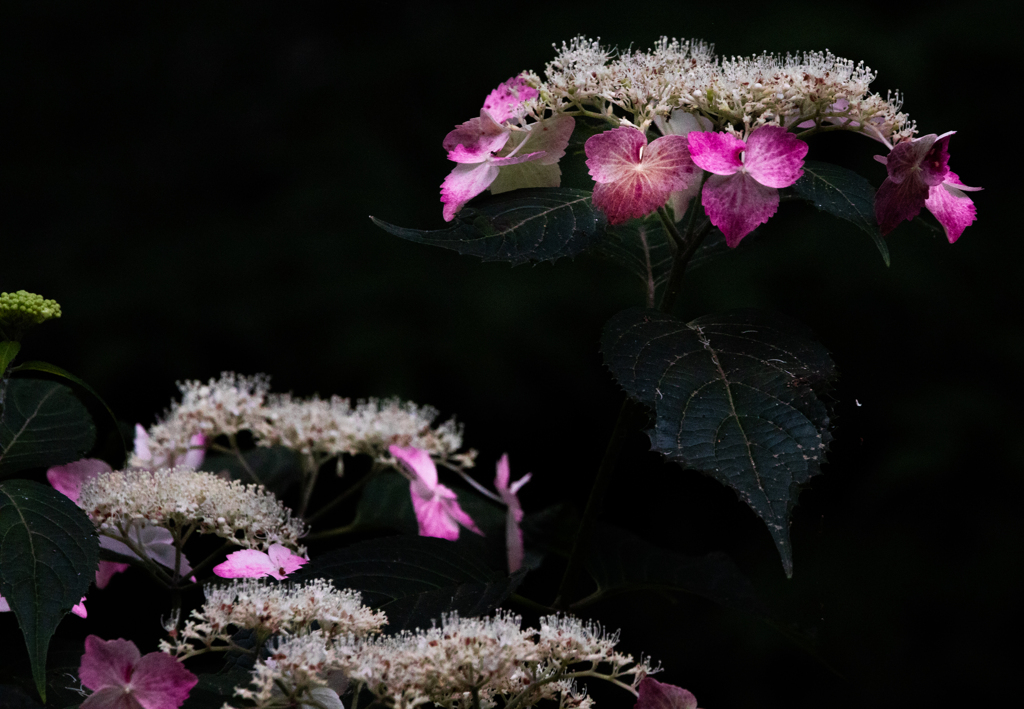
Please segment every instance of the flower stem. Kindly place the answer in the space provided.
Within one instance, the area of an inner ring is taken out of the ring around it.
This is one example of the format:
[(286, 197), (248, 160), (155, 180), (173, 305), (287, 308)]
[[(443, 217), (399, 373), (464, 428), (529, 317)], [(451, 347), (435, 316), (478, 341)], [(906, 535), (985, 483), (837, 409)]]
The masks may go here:
[(310, 524), (328, 512), (363, 488), (369, 481), (381, 472), (387, 467), (378, 463), (374, 463), (374, 465), (368, 473), (350, 487), (344, 491), (333, 500), (322, 507), (311, 515), (305, 518), (306, 522)]
[(353, 523), (328, 530), (311, 534), (306, 536), (305, 539), (309, 541), (325, 539), (346, 534), (356, 529), (357, 525), (354, 521)]

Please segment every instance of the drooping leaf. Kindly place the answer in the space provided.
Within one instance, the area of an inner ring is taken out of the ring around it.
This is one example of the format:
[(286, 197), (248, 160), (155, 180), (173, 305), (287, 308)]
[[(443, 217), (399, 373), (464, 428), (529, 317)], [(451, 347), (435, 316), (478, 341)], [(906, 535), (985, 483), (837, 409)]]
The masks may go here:
[(533, 188), (513, 191), (480, 198), (462, 209), (451, 226), (438, 230), (422, 230), (398, 227), (371, 216), (373, 223), (392, 234), (410, 241), (447, 248), (462, 254), (480, 257), (484, 261), (505, 261), (514, 265), (529, 262), (553, 261), (562, 257), (574, 257), (589, 249), (604, 236), (606, 220), (602, 212), (592, 205), (592, 192), (568, 188)]
[(362, 593), (364, 603), (385, 611), (388, 617), (387, 632), (430, 626), (432, 620), (439, 620), (443, 614), (455, 611), (463, 615), (483, 615), (494, 609), (510, 595), (521, 579), (521, 575), (507, 576), (491, 571), (486, 560), (453, 542), (434, 538), (403, 535), (369, 540), (316, 556), (289, 579), (298, 580), (321, 578), (331, 579), (336, 587), (354, 589)]
[(0, 477), (33, 467), (45, 467), (67, 463), (80, 458), (95, 442), (95, 428), (88, 411), (68, 387), (56, 382), (31, 379), (16, 378), (8, 381), (0, 414)]
[(701, 556), (688, 556), (661, 549), (627, 531), (604, 525), (598, 530), (585, 562), (587, 570), (597, 584), (597, 592), (572, 606), (578, 608), (609, 596), (632, 591), (654, 589), (696, 595), (718, 603), (724, 607), (745, 612), (759, 618), (766, 618), (769, 613), (756, 595), (750, 582), (726, 554), (717, 552)]
[(858, 174), (845, 168), (819, 161), (805, 161), (803, 166), (804, 174), (792, 187), (796, 195), (813, 203), (818, 209), (850, 222), (871, 236), (880, 252), (886, 265), (890, 266), (890, 257), (887, 245), (881, 233), (874, 215), (874, 202), (875, 190), (868, 181)]
[(20, 350), (20, 343), (12, 340), (4, 340), (0, 342), (0, 377), (2, 377), (11, 361), (14, 359)]
[(283, 446), (256, 447), (242, 454), (245, 466), (233, 455), (223, 454), (207, 456), (199, 468), (204, 471), (219, 473), (226, 470), (233, 480), (237, 479), (245, 483), (257, 483), (262, 485), (268, 490), (279, 496), (288, 490), (301, 477), (301, 465), (295, 452)]
[(0, 484), (0, 591), (17, 617), (27, 645), (36, 686), (45, 702), (46, 660), (50, 639), (60, 621), (87, 591), (98, 565), (98, 542), (93, 525), (83, 511), (65, 496), (48, 486), (25, 480), (11, 480)]
[(800, 324), (778, 315), (755, 311), (738, 311), (703, 317), (686, 323), (658, 311), (635, 308), (618, 313), (606, 324), (602, 339), (604, 361), (626, 393), (655, 411), (655, 425), (648, 433), (654, 450), (688, 468), (702, 471), (734, 490), (766, 523), (780, 553), (787, 575), (792, 575), (792, 553), (789, 537), (790, 513), (802, 484), (819, 472), (829, 440), (829, 412), (817, 393), (835, 376), (835, 368), (825, 348), (813, 340)]

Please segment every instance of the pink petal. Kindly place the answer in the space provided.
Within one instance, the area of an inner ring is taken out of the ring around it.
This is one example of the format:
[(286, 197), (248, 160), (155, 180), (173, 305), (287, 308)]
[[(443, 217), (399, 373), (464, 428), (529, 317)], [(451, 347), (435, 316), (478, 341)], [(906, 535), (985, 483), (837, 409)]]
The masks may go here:
[[(929, 187), (917, 179), (905, 179), (899, 184), (890, 177), (885, 179), (875, 194), (875, 215), (883, 235), (890, 233), (901, 221), (913, 219), (920, 212), (929, 194)], [(890, 154), (890, 167), (892, 162)]]
[(227, 554), (227, 560), (213, 568), (213, 573), (223, 578), (257, 578), (270, 575), (276, 576), (278, 570), (266, 553), (253, 549), (246, 549)]
[(951, 171), (948, 172), (944, 181), (944, 184), (951, 185), (961, 191), (971, 192), (976, 191), (981, 191), (985, 188), (977, 187), (971, 187), (963, 184), (957, 174)]
[(444, 499), (436, 496), (429, 498), (420, 497), (413, 491), (412, 500), (415, 515), (417, 519), (420, 536), (435, 537), (455, 541), (459, 536), (459, 530), (457, 522), (449, 515)]
[(202, 434), (195, 434), (190, 438), (189, 445), (189, 449), (176, 464), (192, 468), (197, 469), (201, 466), (205, 458), (206, 448), (206, 437)]
[(499, 168), (488, 161), (477, 164), (458, 164), (444, 181), (441, 186), (441, 202), (445, 205), (443, 209), (443, 217), (445, 221), (452, 221), (455, 215), (467, 202), (487, 189), (497, 176)]
[(495, 122), (486, 111), (481, 111), (481, 115), (462, 124), (447, 134), (442, 144), (448, 152), (448, 159), (460, 163), (478, 163), (484, 161), (494, 152), (502, 148), (508, 139), (510, 133), (509, 129)]
[(742, 169), (743, 164), (739, 154), (746, 149), (746, 144), (741, 140), (727, 133), (701, 132), (693, 131), (686, 136), (691, 157), (694, 163), (701, 168), (718, 175), (731, 175)]
[(112, 577), (117, 574), (125, 571), (129, 568), (129, 564), (116, 562), (100, 561), (95, 576), (95, 584), (98, 589), (104, 589), (109, 583)]
[(930, 188), (928, 197), (925, 201), (925, 205), (941, 224), (946, 234), (949, 243), (955, 243), (967, 227), (976, 220), (976, 208), (972, 200), (958, 188), (946, 182)]
[(897, 144), (891, 151), (887, 160), (887, 167), (889, 179), (898, 184), (909, 179), (927, 186), (933, 186), (941, 183), (948, 172), (948, 141), (953, 132), (949, 132), (939, 136), (931, 134)]
[(510, 479), (510, 469), (508, 456), (506, 452), (499, 460), (496, 466), (496, 474), (494, 482), (495, 487), (499, 492), (508, 490)]
[(435, 464), (426, 451), (413, 447), (402, 447), (391, 444), (389, 451), (393, 457), (402, 462), (415, 476), (420, 481), (432, 491), (437, 485), (438, 478)]
[(654, 121), (662, 135), (676, 135), (685, 136), (694, 131), (710, 131), (713, 125), (709, 119), (703, 116), (698, 116), (680, 109), (674, 109), (667, 118), (659, 115), (655, 117)]
[(87, 597), (83, 596), (78, 604), (74, 605), (70, 612), (81, 618), (87, 618), (88, 614), (84, 604)]
[(93, 693), (82, 702), (79, 709), (145, 709), (135, 698), (132, 694), (126, 693), (123, 687), (117, 686), (110, 686)]
[(295, 571), (304, 565), (308, 563), (308, 560), (294, 553), (285, 546), (278, 544), (273, 544), (269, 547), (268, 554), (271, 563), (277, 568), (277, 573), (275, 577), (281, 580)]
[(133, 665), (140, 659), (140, 653), (133, 642), (122, 639), (106, 641), (95, 635), (89, 635), (85, 641), (85, 652), (81, 660), (79, 671), (79, 678), (85, 687), (97, 691), (107, 687), (123, 687), (131, 681)]
[(509, 508), (506, 518), (506, 546), (509, 574), (514, 573), (522, 567), (525, 557), (523, 538), (523, 534), (518, 522), (515, 517), (511, 508)]
[(544, 151), (531, 152), (533, 153), (518, 154), (514, 156), (500, 157), (492, 157), (489, 163), (500, 168), (503, 167), (541, 159), (547, 156)]
[(776, 189), (762, 185), (749, 174), (741, 173), (729, 176), (713, 175), (705, 182), (702, 194), (702, 203), (711, 222), (722, 231), (730, 248), (735, 248), (743, 238), (759, 225), (766, 222), (776, 212), (779, 202), (779, 196)]
[(639, 129), (628, 127), (621, 127), (594, 135), (585, 142), (586, 163), (591, 177), (598, 183), (611, 183), (626, 179), (635, 171), (641, 160), (641, 151), (647, 144), (647, 138)]
[(52, 487), (66, 496), (77, 504), (78, 497), (83, 483), (101, 473), (111, 472), (112, 468), (103, 460), (86, 458), (64, 465), (50, 468), (47, 472), (47, 479)]
[(6, 599), (2, 596), (0, 596), (0, 612), (11, 612), (11, 609)]
[(131, 680), (132, 693), (144, 709), (177, 709), (188, 698), (191, 688), (197, 684), (199, 678), (187, 669), (181, 662), (163, 652), (152, 652), (142, 657), (135, 665)]
[(492, 91), (485, 100), (483, 107), (496, 122), (503, 123), (511, 118), (514, 114), (514, 109), (523, 102), (537, 97), (540, 92), (528, 85), (522, 77), (512, 77)]
[(634, 709), (697, 709), (697, 701), (694, 695), (689, 691), (677, 686), (659, 682), (650, 677), (646, 677), (638, 684), (638, 698)]
[(140, 423), (135, 425), (134, 452), (137, 458), (147, 461), (151, 461), (152, 454), (149, 448), (149, 437), (145, 428)]
[(448, 488), (442, 485), (438, 485), (438, 494), (449, 498), (445, 500), (445, 511), (448, 516), (460, 525), (481, 536), (485, 535), (477, 526), (469, 515), (463, 511), (458, 503), (455, 493)]
[(808, 144), (779, 126), (761, 126), (752, 132), (746, 142), (746, 149), (744, 157), (744, 169), (762, 185), (777, 188), (789, 187), (803, 175), (802, 165), (804, 156), (808, 153)]

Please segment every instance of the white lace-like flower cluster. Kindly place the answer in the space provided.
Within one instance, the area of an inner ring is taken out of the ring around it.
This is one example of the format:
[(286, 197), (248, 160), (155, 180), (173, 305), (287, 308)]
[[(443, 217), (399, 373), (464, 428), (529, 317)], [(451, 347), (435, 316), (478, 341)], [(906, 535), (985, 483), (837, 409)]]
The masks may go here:
[(305, 554), (298, 541), (306, 532), (306, 525), (261, 486), (226, 480), (210, 473), (193, 471), (189, 468), (164, 468), (156, 471), (134, 470), (101, 474), (83, 483), (78, 503), (102, 533), (117, 538), (135, 521), (143, 521), (150, 525), (180, 530), (194, 527), (199, 534), (215, 534), (246, 548), (266, 550), (272, 544), (281, 544)]
[[(175, 460), (189, 452), (191, 436), (202, 433), (209, 444), (219, 436), (233, 436), (242, 431), (251, 431), (260, 446), (282, 445), (319, 461), (345, 453), (363, 453), (385, 460), (389, 460), (388, 445), (413, 446), (426, 450), (438, 458), (456, 460), (464, 465), (472, 465), (473, 453), (456, 454), (462, 444), (462, 428), (452, 419), (434, 427), (437, 409), (395, 399), (370, 399), (352, 404), (350, 400), (335, 396), (328, 400), (316, 397), (300, 398), (269, 392), (269, 377), (262, 375), (247, 377), (225, 372), (221, 378), (207, 382), (187, 381), (179, 385), (183, 399), (174, 403), (162, 419), (148, 430), (151, 458), (158, 460)], [(133, 467), (146, 468), (149, 461), (133, 455), (129, 463)]]
[[(254, 668), (252, 681), (249, 687), (236, 687), (235, 695), (252, 702), (260, 709), (275, 707), (299, 706), (303, 699), (317, 699), (317, 691), (330, 686), (331, 672), (336, 669), (336, 654), (333, 646), (320, 630), (309, 634), (272, 640), (269, 648), (271, 653), (268, 659), (257, 662)], [(232, 709), (226, 702), (223, 709)]]
[(560, 707), (590, 708), (592, 701), (576, 681), (584, 676), (606, 680), (633, 691), (640, 681), (655, 670), (643, 659), (636, 663), (631, 656), (615, 651), (619, 635), (605, 633), (600, 626), (563, 615), (541, 618), (540, 629), (521, 628), (521, 617), (500, 610), (491, 618), (461, 618), (455, 614), (444, 617), (440, 626), (390, 637), (338, 638), (333, 642), (322, 633), (310, 634), (301, 642), (279, 644), (271, 660), (256, 666), (251, 688), (235, 691), (242, 697), (255, 700), (260, 707), (273, 696), (273, 687), (323, 686), (328, 670), (340, 670), (357, 689), (368, 691), (379, 704), (397, 709), (408, 709), (430, 702), (454, 709), (467, 709), (473, 705), (531, 707), (543, 700), (556, 700)]
[(717, 128), (744, 135), (762, 124), (789, 126), (802, 122), (823, 123), (865, 133), (889, 145), (913, 137), (917, 126), (901, 110), (902, 103), (899, 94), (883, 97), (868, 90), (877, 74), (863, 64), (836, 56), (829, 51), (782, 55), (764, 54), (751, 57), (715, 58), (713, 46), (698, 40), (684, 41), (662, 37), (650, 51), (614, 51), (582, 36), (561, 45), (554, 60), (546, 66), (544, 80), (529, 72), (523, 74), (541, 93), (529, 106), (535, 115), (543, 115), (545, 110), (613, 119), (613, 107), (617, 107), (632, 117), (621, 122), (646, 129), (657, 116), (666, 116), (676, 108), (708, 118)]
[(379, 631), (387, 623), (386, 614), (363, 605), (360, 593), (349, 589), (336, 589), (330, 580), (316, 579), (301, 583), (273, 583), (263, 579), (239, 579), (227, 584), (205, 586), (206, 599), (201, 609), (193, 611), (191, 617), (170, 641), (161, 642), (161, 650), (183, 659), (214, 649), (228, 649), (232, 634), (241, 629), (252, 629), (261, 642), (273, 635), (295, 636), (309, 633), (315, 621), (325, 638), (332, 639), (337, 637), (362, 638)]

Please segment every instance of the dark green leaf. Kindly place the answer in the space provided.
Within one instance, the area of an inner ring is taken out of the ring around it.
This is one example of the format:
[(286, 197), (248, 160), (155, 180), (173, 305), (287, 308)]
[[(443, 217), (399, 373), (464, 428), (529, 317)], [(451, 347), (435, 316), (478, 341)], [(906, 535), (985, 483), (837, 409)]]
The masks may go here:
[(514, 265), (529, 262), (553, 261), (562, 257), (574, 257), (589, 249), (603, 237), (606, 223), (603, 213), (593, 206), (590, 191), (567, 188), (535, 188), (517, 190), (481, 198), (459, 212), (453, 224), (445, 229), (429, 231), (398, 227), (371, 216), (373, 223), (395, 236), (415, 242), (447, 248), (462, 254), (480, 257), (484, 261), (505, 261)]
[(805, 161), (803, 166), (804, 174), (793, 186), (794, 192), (800, 197), (812, 202), (818, 209), (850, 222), (871, 236), (880, 252), (887, 266), (891, 264), (887, 244), (882, 236), (874, 215), (874, 204), (875, 190), (868, 181), (855, 172), (832, 164), (815, 161)]
[(605, 238), (598, 243), (593, 253), (620, 264), (641, 281), (648, 302), (655, 302), (668, 278), (672, 267), (675, 250), (674, 246), (665, 231), (656, 212), (643, 219), (634, 219), (620, 225), (607, 228)]
[(45, 467), (67, 463), (80, 458), (95, 443), (95, 429), (88, 411), (68, 387), (56, 382), (30, 379), (15, 378), (8, 381), (2, 400), (3, 407), (0, 413), (0, 476), (35, 467)]
[(69, 499), (50, 487), (26, 480), (12, 480), (0, 484), (0, 591), (17, 617), (25, 639), (37, 688), (45, 702), (46, 661), (48, 644), (59, 622), (87, 591), (98, 565), (98, 542), (93, 525), (85, 514)]
[(15, 358), (19, 351), (21, 346), (19, 342), (11, 340), (4, 340), (0, 342), (0, 377), (2, 377), (11, 361)]
[(836, 373), (826, 349), (811, 339), (803, 327), (788, 318), (756, 311), (738, 311), (705, 317), (686, 323), (659, 312), (634, 308), (615, 315), (606, 325), (601, 342), (605, 363), (628, 394), (656, 412), (654, 428), (648, 431), (653, 449), (688, 468), (700, 470), (733, 489), (765, 522), (779, 550), (787, 575), (792, 575), (792, 553), (789, 537), (790, 513), (802, 484), (819, 472), (829, 440), (829, 413), (817, 394)]
[(221, 709), (225, 703), (234, 704), (237, 700), (234, 694), (235, 687), (244, 686), (248, 687), (252, 678), (248, 672), (236, 672), (232, 673), (212, 674), (198, 674), (198, 682), (191, 690), (187, 699), (181, 709)]
[(216, 473), (227, 470), (232, 479), (236, 479), (246, 483), (257, 483), (262, 485), (268, 490), (279, 496), (301, 478), (301, 464), (295, 452), (282, 446), (256, 447), (246, 452), (242, 456), (245, 461), (245, 466), (233, 455), (222, 454), (205, 457), (200, 470)]
[(746, 612), (760, 618), (767, 618), (768, 612), (755, 594), (750, 582), (726, 554), (717, 552), (698, 557), (682, 555), (655, 547), (636, 535), (613, 527), (602, 527), (598, 532), (586, 560), (586, 568), (599, 587), (593, 595), (573, 605), (577, 607), (587, 605), (601, 598), (630, 591), (658, 589), (673, 592), (680, 592), (704, 597), (725, 607)]
[(469, 616), (486, 614), (503, 602), (513, 591), (521, 579), (519, 574), (510, 577), (491, 571), (486, 559), (452, 542), (434, 538), (402, 535), (365, 541), (315, 557), (290, 578), (298, 581), (313, 578), (331, 579), (336, 587), (354, 589), (361, 592), (365, 603), (385, 611), (388, 617), (387, 633), (427, 626), (446, 613), (455, 612)]

